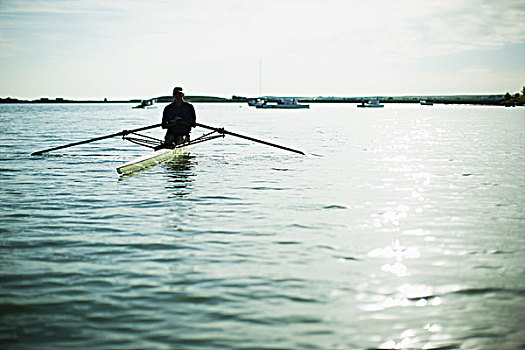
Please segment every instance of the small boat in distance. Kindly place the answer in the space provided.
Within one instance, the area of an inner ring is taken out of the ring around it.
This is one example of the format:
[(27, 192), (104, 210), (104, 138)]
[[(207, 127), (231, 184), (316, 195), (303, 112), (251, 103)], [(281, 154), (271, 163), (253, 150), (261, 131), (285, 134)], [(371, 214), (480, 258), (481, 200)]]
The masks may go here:
[(305, 104), (299, 104), (297, 99), (295, 98), (279, 98), (276, 103), (271, 103), (269, 104), (267, 100), (264, 100), (264, 103), (256, 105), (254, 106), (257, 108), (284, 109), (294, 109), (309, 108), (309, 105)]
[(158, 107), (154, 105), (154, 102), (156, 102), (156, 99), (149, 99), (145, 100), (142, 100), (140, 104), (131, 108), (136, 109), (151, 109), (156, 108)]
[(252, 99), (248, 101), (248, 105), (254, 107), (256, 107), (262, 105), (267, 102), (265, 101), (267, 100), (260, 98), (256, 98), (258, 99)]
[(421, 100), (420, 103), (422, 105), (426, 105), (431, 106), (433, 105), (433, 101), (427, 100)]
[(365, 103), (363, 100), (360, 105), (357, 105), (357, 107), (361, 107), (362, 108), (366, 107), (373, 108), (381, 108), (385, 106), (381, 104), (380, 105), (379, 100), (375, 99), (371, 99), (367, 102), (369, 103)]

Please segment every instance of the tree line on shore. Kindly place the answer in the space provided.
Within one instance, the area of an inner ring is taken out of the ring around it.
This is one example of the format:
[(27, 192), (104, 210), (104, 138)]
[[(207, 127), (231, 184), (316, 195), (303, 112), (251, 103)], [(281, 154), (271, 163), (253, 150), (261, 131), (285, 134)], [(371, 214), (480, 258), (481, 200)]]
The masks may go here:
[(508, 92), (504, 95), (503, 102), (504, 106), (521, 106), (525, 105), (525, 86), (522, 87), (521, 96), (520, 93), (516, 93), (512, 95)]

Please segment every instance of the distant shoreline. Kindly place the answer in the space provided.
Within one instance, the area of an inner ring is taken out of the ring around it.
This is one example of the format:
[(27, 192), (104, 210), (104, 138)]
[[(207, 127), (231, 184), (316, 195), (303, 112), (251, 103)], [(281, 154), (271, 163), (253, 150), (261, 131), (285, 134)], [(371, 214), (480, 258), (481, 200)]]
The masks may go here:
[[(373, 96), (351, 97), (296, 97), (298, 102), (307, 103), (359, 103), (373, 99), (377, 99), (381, 103), (414, 103), (418, 104), (422, 101), (430, 101), (436, 104), (484, 105), (505, 106), (523, 106), (525, 101), (523, 97), (514, 97), (510, 99), (504, 95), (444, 95), (442, 96)], [(62, 98), (42, 98), (34, 100), (26, 100), (8, 97), (6, 98), (0, 98), (0, 104), (25, 104), (29, 103), (38, 104), (78, 104), (85, 103), (89, 104), (96, 103), (122, 103), (137, 104), (141, 102), (141, 99), (120, 100), (70, 100)], [(281, 97), (271, 96), (255, 97), (251, 98), (238, 96), (232, 96), (232, 98), (225, 98), (210, 96), (190, 96), (185, 98), (188, 102), (195, 103), (241, 103), (263, 98), (269, 101), (277, 100)], [(164, 103), (173, 101), (171, 96), (161, 96), (153, 98), (156, 102)]]
[[(172, 96), (162, 96), (160, 97), (142, 99), (118, 100), (110, 100), (106, 99), (100, 100), (72, 100), (61, 98), (49, 99), (51, 98), (43, 98), (32, 100), (27, 100), (9, 97), (5, 98), (0, 98), (0, 104), (21, 103), (34, 103), (38, 104), (55, 103), (125, 103), (132, 103), (136, 104), (141, 103), (142, 100), (150, 100), (152, 99), (159, 103), (168, 102), (166, 103), (172, 102)], [(236, 100), (218, 97), (208, 96), (186, 96), (185, 99), (190, 102), (241, 102)]]

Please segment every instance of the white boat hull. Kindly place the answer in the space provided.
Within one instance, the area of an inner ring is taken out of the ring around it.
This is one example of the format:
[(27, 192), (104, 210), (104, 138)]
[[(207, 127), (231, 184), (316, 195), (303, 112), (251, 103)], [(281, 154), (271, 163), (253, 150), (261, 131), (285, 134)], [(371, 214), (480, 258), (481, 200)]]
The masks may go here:
[(276, 104), (268, 104), (264, 105), (256, 106), (256, 108), (276, 109), (300, 109), (309, 108), (309, 105), (288, 105), (284, 104), (280, 105)]
[(152, 166), (157, 165), (170, 160), (178, 155), (185, 154), (189, 153), (189, 146), (183, 146), (181, 147), (177, 147), (173, 149), (169, 149), (165, 148), (157, 150), (153, 152), (137, 158), (131, 161), (124, 164), (116, 169), (119, 174), (128, 174), (142, 170)]

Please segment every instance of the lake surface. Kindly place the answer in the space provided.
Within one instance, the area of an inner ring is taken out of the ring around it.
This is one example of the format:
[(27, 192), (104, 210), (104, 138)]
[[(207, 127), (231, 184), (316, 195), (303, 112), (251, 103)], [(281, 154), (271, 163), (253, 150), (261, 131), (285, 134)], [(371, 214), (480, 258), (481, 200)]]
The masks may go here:
[[(525, 108), (454, 106), (387, 105), (381, 109), (362, 109), (353, 104), (313, 104), (309, 110), (255, 110), (243, 104), (195, 104), (199, 122), (322, 155), (306, 157), (229, 136), (196, 146), (189, 155), (131, 176), (119, 177), (114, 168), (149, 151), (116, 138), (53, 152), (43, 156), (29, 156), (33, 151), (160, 122), (162, 109), (132, 110), (129, 104), (0, 105), (0, 344), (6, 349), (390, 349), (394, 348), (457, 349), (518, 349), (525, 345)], [(144, 133), (162, 137), (161, 129)]]

